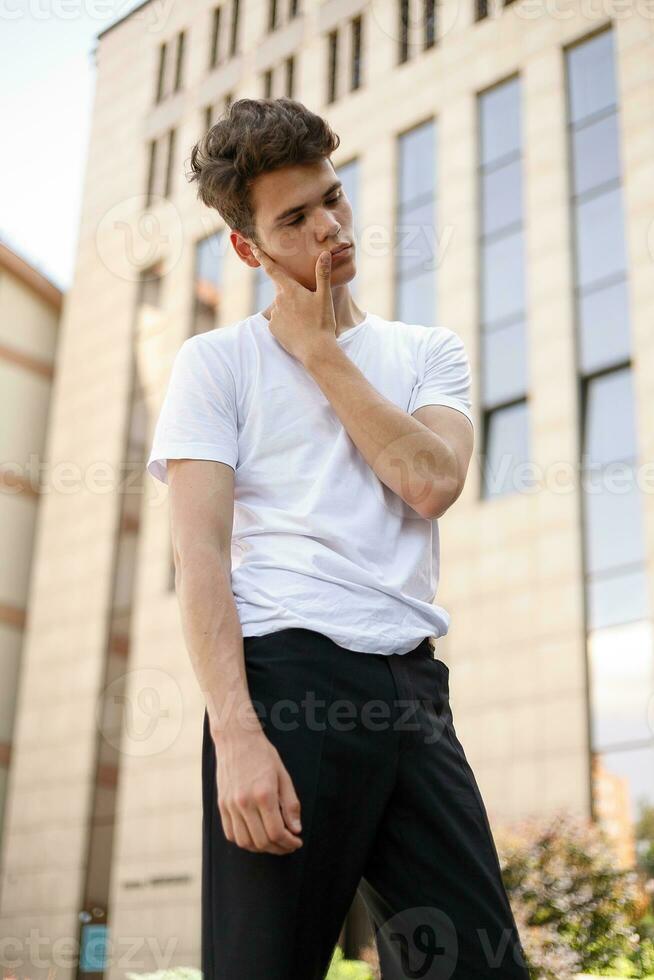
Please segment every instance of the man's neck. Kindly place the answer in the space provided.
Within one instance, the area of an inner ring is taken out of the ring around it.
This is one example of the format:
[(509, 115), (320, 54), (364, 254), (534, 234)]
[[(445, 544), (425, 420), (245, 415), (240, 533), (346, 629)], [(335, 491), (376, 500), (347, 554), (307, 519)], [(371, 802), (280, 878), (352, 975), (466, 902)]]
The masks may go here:
[[(368, 313), (361, 309), (352, 298), (347, 284), (331, 288), (336, 324), (336, 337), (362, 322)], [(270, 319), (271, 306), (262, 311), (265, 318)]]

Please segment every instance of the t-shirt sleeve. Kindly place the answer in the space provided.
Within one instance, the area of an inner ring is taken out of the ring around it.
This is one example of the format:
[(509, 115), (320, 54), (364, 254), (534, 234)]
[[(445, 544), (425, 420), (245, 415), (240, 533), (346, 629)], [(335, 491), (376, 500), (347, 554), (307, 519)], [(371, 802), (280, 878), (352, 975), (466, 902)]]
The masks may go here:
[(463, 413), (474, 427), (471, 402), (471, 373), (469, 361), (463, 342), (455, 332), (446, 327), (428, 328), (422, 376), (412, 393), (407, 414), (412, 414), (420, 407), (431, 404), (449, 406)]
[(146, 466), (148, 473), (164, 483), (168, 483), (167, 460), (186, 458), (213, 460), (226, 463), (236, 470), (238, 454), (236, 397), (234, 377), (220, 352), (201, 341), (201, 334), (186, 339), (176, 354), (164, 398), (156, 424), (150, 453)]

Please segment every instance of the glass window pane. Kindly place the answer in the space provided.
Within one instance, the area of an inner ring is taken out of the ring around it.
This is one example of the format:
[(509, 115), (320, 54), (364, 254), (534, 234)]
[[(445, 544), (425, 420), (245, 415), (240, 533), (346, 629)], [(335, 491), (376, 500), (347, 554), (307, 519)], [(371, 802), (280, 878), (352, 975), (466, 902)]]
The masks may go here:
[(482, 378), (484, 407), (491, 407), (499, 403), (511, 401), (525, 395), (527, 385), (526, 376), (525, 326), (523, 320), (509, 325), (489, 330), (482, 330)]
[(434, 324), (436, 303), (435, 276), (433, 271), (427, 271), (411, 277), (403, 277), (397, 281), (397, 293), (395, 317), (407, 323)]
[(432, 193), (436, 184), (435, 164), (435, 125), (432, 120), (399, 137), (399, 202), (409, 202), (416, 198)]
[(568, 84), (571, 122), (576, 122), (602, 109), (616, 104), (616, 95), (614, 71), (613, 37), (612, 30), (608, 30), (572, 48), (567, 52)]
[(522, 220), (523, 215), (522, 202), (522, 161), (519, 159), (482, 175), (482, 230), (484, 235), (489, 235)]
[(652, 626), (650, 620), (641, 621), (591, 633), (588, 638), (588, 647), (593, 748), (599, 749), (641, 739), (652, 739), (652, 732), (648, 723), (648, 704), (654, 684), (654, 659), (652, 647)]
[(626, 258), (621, 188), (619, 187), (591, 199), (577, 204), (576, 209), (577, 285), (584, 287), (615, 274), (626, 271)]
[(515, 467), (529, 461), (528, 442), (529, 444), (527, 401), (493, 411), (489, 419), (488, 430), (488, 449), (484, 474), (484, 490), (487, 497), (520, 491), (528, 482), (526, 469), (515, 473)]
[(337, 178), (341, 180), (345, 194), (351, 206), (353, 217), (353, 226), (355, 237), (357, 237), (358, 192), (358, 161), (354, 160), (335, 169)]
[(482, 313), (483, 323), (487, 325), (523, 312), (525, 307), (523, 255), (523, 236), (521, 230), (495, 241), (482, 244)]
[(223, 231), (221, 230), (197, 242), (196, 247), (196, 263), (194, 288), (195, 294), (193, 314), (192, 333), (200, 333), (214, 328), (220, 310), (223, 242)]
[(514, 151), (519, 150), (521, 145), (520, 100), (519, 78), (515, 78), (484, 93), (479, 97), (480, 153), (482, 165), (486, 165)]
[(220, 281), (222, 252), (221, 246), (222, 230), (199, 241), (196, 247), (196, 278), (218, 285)]
[(438, 255), (435, 207), (435, 200), (431, 198), (416, 207), (402, 209), (398, 215), (394, 252), (398, 270), (402, 275), (410, 270), (428, 271), (434, 272)]
[(637, 861), (635, 825), (644, 814), (644, 808), (654, 806), (654, 746), (601, 753), (593, 762), (593, 792), (596, 813), (600, 822), (614, 839), (618, 861), (622, 867), (634, 867)]
[(610, 626), (627, 623), (642, 619), (650, 613), (647, 592), (647, 578), (644, 566), (634, 570), (607, 576), (603, 575), (590, 578), (587, 583), (588, 625), (589, 629), (598, 629)]
[(592, 574), (645, 560), (644, 529), (642, 515), (642, 493), (638, 486), (634, 469), (626, 464), (622, 467), (630, 476), (616, 478), (614, 486), (602, 478), (601, 473), (595, 472), (592, 477), (592, 491), (585, 489), (584, 498), (585, 556), (587, 573)]
[(634, 411), (634, 396), (632, 372), (630, 368), (624, 368), (596, 378), (589, 382), (587, 392), (584, 446), (583, 444), (584, 465), (598, 467), (615, 460), (634, 460), (637, 456), (637, 447)]
[(629, 323), (628, 292), (627, 280), (579, 295), (579, 351), (581, 371), (586, 374), (608, 367), (625, 359), (629, 356), (631, 348), (631, 335)]
[(574, 193), (578, 195), (620, 177), (618, 118), (616, 112), (609, 116), (577, 130), (572, 133), (573, 143), (573, 183)]

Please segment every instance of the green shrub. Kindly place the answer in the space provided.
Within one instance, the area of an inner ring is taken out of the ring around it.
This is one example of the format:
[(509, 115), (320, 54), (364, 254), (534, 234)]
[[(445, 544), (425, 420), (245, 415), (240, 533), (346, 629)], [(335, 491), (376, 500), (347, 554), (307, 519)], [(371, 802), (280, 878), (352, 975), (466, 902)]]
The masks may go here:
[[(637, 871), (616, 868), (616, 859), (609, 840), (597, 824), (561, 812), (548, 820), (527, 820), (512, 828), (502, 828), (495, 834), (503, 875), (527, 958), (534, 980), (569, 980), (579, 973), (643, 977), (652, 969), (643, 959), (642, 967), (637, 966), (638, 957), (650, 956), (634, 925), (640, 894)], [(608, 969), (626, 969), (625, 964), (637, 972), (609, 974)]]

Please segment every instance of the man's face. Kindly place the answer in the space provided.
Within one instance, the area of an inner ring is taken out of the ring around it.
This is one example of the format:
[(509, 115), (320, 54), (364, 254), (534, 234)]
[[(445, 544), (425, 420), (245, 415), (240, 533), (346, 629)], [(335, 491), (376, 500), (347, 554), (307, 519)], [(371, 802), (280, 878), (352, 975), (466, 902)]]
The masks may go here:
[[(355, 277), (355, 247), (352, 222), (352, 209), (330, 161), (324, 159), (317, 163), (290, 166), (258, 176), (251, 187), (251, 200), (260, 247), (296, 281), (314, 291), (316, 287), (315, 266), (320, 252), (333, 249), (350, 242), (351, 247), (341, 255), (332, 257), (331, 286), (347, 283)], [(258, 264), (245, 244), (248, 240), (234, 232), (231, 234), (241, 241), (237, 250), (243, 259), (253, 266)]]

